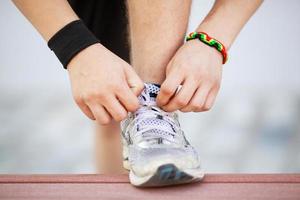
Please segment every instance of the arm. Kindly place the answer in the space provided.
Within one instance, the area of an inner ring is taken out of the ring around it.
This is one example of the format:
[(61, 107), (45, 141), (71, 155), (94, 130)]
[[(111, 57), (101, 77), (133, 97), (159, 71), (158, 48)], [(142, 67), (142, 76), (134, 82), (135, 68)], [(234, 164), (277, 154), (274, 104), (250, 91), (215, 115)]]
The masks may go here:
[(66, 0), (55, 0), (47, 1), (49, 0), (44, 1), (36, 0), (13, 0), (14, 3), (18, 8), (34, 26), (46, 41), (47, 41), (57, 32), (63, 27), (67, 24), (73, 21), (78, 19), (77, 15), (75, 14), (70, 6)]
[[(214, 102), (220, 86), (222, 71), (222, 56), (217, 50), (208, 46), (197, 40), (192, 40), (185, 43), (176, 53), (169, 63), (166, 70), (166, 78), (161, 87), (161, 91), (157, 99), (159, 105), (163, 107), (164, 110), (169, 111), (181, 110), (183, 112), (199, 112), (209, 110), (212, 106)], [(263, 1), (261, 0), (216, 0), (214, 6), (197, 29), (197, 31), (202, 31), (217, 39), (223, 43), (227, 49), (229, 49), (239, 32)], [(174, 96), (174, 94), (177, 88), (181, 83), (182, 87)]]
[[(83, 112), (91, 119), (95, 119), (102, 124), (108, 124), (112, 118), (119, 121), (126, 117), (128, 111), (135, 111), (138, 107), (138, 100), (136, 96), (143, 88), (143, 83), (135, 73), (131, 66), (98, 43), (85, 48), (74, 57), (67, 66), (71, 82), (73, 95), (76, 102)], [(66, 0), (14, 0), (15, 4), (41, 34), (46, 41), (47, 41), (58, 31), (67, 24), (78, 18)]]
[(214, 37), (223, 42), (228, 50), (232, 44), (240, 31), (261, 4), (263, 0), (216, 0), (215, 4), (209, 13), (197, 29), (197, 31), (204, 31), (210, 34)]

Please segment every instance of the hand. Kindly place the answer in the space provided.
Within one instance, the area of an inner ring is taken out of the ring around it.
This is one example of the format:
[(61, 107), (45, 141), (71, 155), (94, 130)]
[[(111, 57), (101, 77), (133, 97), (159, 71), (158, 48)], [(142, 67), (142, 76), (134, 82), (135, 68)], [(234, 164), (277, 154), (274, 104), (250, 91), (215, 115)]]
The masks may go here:
[(108, 124), (112, 118), (117, 121), (120, 121), (126, 118), (128, 112), (134, 112), (139, 106), (138, 98), (137, 97), (142, 90), (144, 85), (131, 66), (108, 50), (100, 44), (94, 44), (83, 50), (73, 58), (67, 66), (71, 83), (73, 96), (80, 109), (91, 119), (96, 120), (101, 124)]
[[(166, 69), (166, 80), (161, 84), (161, 89), (157, 97), (157, 104), (163, 109), (168, 112), (179, 110), (183, 112), (198, 112), (210, 110), (214, 102), (220, 86), (222, 71), (222, 56), (217, 50), (197, 40), (192, 40), (185, 43), (176, 53), (169, 63)], [(182, 85), (181, 89), (177, 92), (176, 91), (179, 85)]]

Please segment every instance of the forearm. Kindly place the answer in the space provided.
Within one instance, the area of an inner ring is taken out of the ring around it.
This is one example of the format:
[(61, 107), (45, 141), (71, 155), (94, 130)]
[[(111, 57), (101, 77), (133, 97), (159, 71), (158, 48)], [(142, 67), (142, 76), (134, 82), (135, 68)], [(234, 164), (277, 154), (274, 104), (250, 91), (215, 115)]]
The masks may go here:
[(38, 31), (47, 42), (58, 30), (59, 30), (67, 24), (72, 21), (78, 19), (78, 18), (66, 0), (12, 0), (18, 8), (24, 15), (33, 25)]
[(261, 4), (263, 0), (216, 0), (214, 6), (206, 17), (196, 30), (199, 31), (203, 31), (214, 37), (219, 40), (224, 44), (227, 49), (229, 49), (237, 35), (246, 23), (256, 10)]

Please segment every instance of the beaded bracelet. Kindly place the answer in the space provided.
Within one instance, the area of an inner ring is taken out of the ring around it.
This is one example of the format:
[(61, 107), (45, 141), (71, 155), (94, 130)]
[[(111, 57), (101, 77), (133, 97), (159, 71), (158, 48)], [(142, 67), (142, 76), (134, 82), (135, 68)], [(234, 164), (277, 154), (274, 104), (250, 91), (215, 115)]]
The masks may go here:
[(223, 59), (223, 64), (225, 64), (228, 59), (228, 57), (226, 49), (224, 45), (219, 41), (215, 39), (210, 37), (207, 33), (203, 32), (192, 32), (186, 37), (186, 41), (192, 40), (194, 39), (198, 39), (209, 46), (216, 48), (222, 55)]

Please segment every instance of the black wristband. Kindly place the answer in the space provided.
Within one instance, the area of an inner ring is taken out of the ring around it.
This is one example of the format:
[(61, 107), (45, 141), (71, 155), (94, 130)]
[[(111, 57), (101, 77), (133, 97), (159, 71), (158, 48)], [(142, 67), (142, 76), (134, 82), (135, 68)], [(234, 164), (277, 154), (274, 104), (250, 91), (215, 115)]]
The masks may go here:
[(71, 22), (58, 31), (48, 42), (48, 45), (51, 50), (55, 53), (57, 57), (60, 61), (65, 69), (67, 69), (68, 64), (74, 56), (82, 50), (91, 45), (97, 43), (99, 43), (99, 41), (84, 24), (83, 21), (79, 20), (74, 20), (76, 21)]

